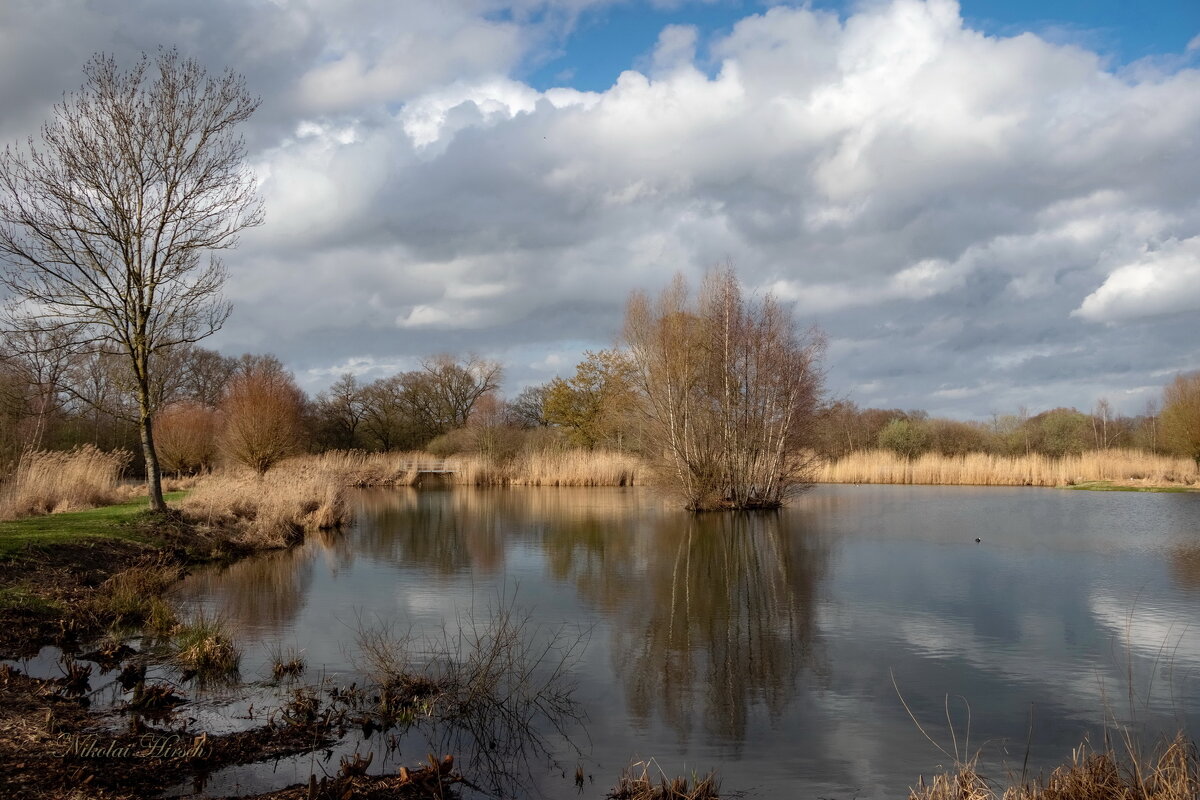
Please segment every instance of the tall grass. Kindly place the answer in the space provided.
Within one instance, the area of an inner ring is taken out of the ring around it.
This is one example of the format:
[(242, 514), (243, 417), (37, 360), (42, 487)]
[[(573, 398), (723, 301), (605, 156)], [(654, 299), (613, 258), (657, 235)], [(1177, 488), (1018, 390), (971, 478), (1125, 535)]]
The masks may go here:
[(117, 502), (123, 497), (118, 484), (132, 456), (126, 451), (103, 452), (90, 444), (67, 451), (30, 451), (23, 454), (9, 483), (0, 488), (0, 520), (96, 507)]
[(1200, 474), (1192, 460), (1161, 456), (1138, 450), (1110, 449), (1057, 458), (1036, 454), (1021, 456), (1003, 456), (975, 453), (959, 456), (927, 454), (910, 461), (889, 451), (878, 450), (855, 452), (835, 461), (826, 462), (818, 468), (814, 480), (825, 483), (859, 483), (1023, 486), (1066, 486), (1095, 481), (1114, 481), (1150, 485), (1200, 485)]
[(539, 451), (522, 454), (510, 466), (509, 482), (515, 485), (544, 486), (628, 486), (635, 485), (644, 480), (646, 473), (644, 463), (637, 457), (627, 453), (603, 450), (568, 450), (564, 451)]
[(602, 450), (537, 450), (519, 454), (513, 460), (497, 462), (478, 454), (459, 454), (443, 458), (424, 452), (367, 453), (359, 451), (335, 451), (298, 460), (315, 470), (341, 475), (349, 486), (412, 486), (422, 480), (422, 473), (448, 471), (447, 480), (453, 484), (477, 486), (506, 485), (539, 486), (627, 486), (641, 482), (645, 473), (642, 461), (631, 454)]
[(178, 507), (193, 521), (232, 533), (236, 543), (256, 548), (285, 547), (299, 540), (305, 531), (333, 528), (350, 521), (351, 513), (347, 504), (344, 476), (316, 459), (292, 459), (281, 464), (263, 475), (235, 468), (229, 468), (200, 477)]

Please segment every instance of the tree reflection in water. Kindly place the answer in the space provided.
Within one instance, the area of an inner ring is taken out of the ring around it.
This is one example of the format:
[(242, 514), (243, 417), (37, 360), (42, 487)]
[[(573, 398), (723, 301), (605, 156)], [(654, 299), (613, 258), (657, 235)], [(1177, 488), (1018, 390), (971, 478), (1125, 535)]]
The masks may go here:
[(541, 552), (549, 578), (573, 586), (583, 601), (599, 610), (611, 623), (614, 665), (625, 690), (630, 715), (644, 725), (660, 717), (682, 739), (698, 724), (732, 744), (743, 741), (756, 707), (776, 716), (792, 701), (803, 669), (815, 671), (818, 682), (826, 672), (817, 653), (814, 616), (819, 585), (828, 565), (826, 540), (805, 525), (809, 503), (787, 511), (694, 515), (673, 509), (646, 490), (454, 490), (369, 491), (361, 493), (355, 529), (296, 550), (241, 562), (198, 587), (200, 594), (219, 598), (224, 613), (259, 629), (287, 624), (301, 607), (317, 553), (334, 569), (351, 566), (356, 558), (422, 572), (421, 582), (468, 573), (504, 576), (510, 548), (522, 546)]
[(625, 624), (615, 626), (618, 668), (625, 681), (632, 712), (651, 719), (655, 706), (683, 738), (688, 735), (696, 695), (703, 692), (704, 722), (713, 733), (739, 743), (746, 734), (748, 711), (758, 701), (774, 716), (780, 713), (791, 699), (801, 667), (812, 663), (816, 591), (825, 560), (825, 550), (804, 536), (787, 537), (778, 512), (708, 515), (664, 520), (656, 533), (662, 558), (647, 563), (643, 578), (634, 584)]
[(625, 685), (631, 715), (645, 723), (660, 715), (682, 739), (688, 738), (696, 711), (702, 709), (704, 723), (713, 733), (737, 744), (744, 739), (750, 709), (760, 701), (773, 716), (781, 712), (792, 698), (800, 670), (806, 666), (824, 672), (814, 654), (815, 607), (818, 585), (827, 563), (827, 548), (816, 536), (786, 529), (785, 518), (794, 525), (801, 516), (763, 512), (694, 515), (665, 513), (653, 520), (646, 531), (588, 520), (556, 527), (546, 541), (552, 568), (558, 576), (573, 578), (585, 596), (616, 615), (612, 625), (615, 666)]
[(418, 564), (444, 575), (470, 569), (491, 573), (504, 568), (507, 547), (520, 540), (540, 545), (552, 577), (575, 584), (583, 598), (613, 618), (615, 665), (625, 684), (631, 715), (645, 723), (660, 714), (680, 737), (687, 737), (695, 721), (693, 709), (702, 707), (705, 727), (733, 742), (743, 740), (751, 708), (759, 702), (773, 715), (782, 711), (792, 697), (801, 668), (823, 670), (813, 651), (817, 589), (827, 562), (827, 548), (815, 534), (796, 529), (805, 515), (796, 511), (692, 515), (670, 509), (647, 492), (508, 490), (381, 492), (363, 496), (370, 505), (357, 546), (362, 554), (399, 565)]
[(495, 503), (489, 501), (497, 496), (497, 492), (486, 490), (426, 490), (404, 489), (367, 491), (360, 495), (356, 549), (363, 555), (401, 567), (418, 566), (426, 568), (440, 575), (450, 575), (474, 568), (486, 572), (494, 572), (503, 566), (505, 546), (502, 527), (498, 523), (502, 516)]

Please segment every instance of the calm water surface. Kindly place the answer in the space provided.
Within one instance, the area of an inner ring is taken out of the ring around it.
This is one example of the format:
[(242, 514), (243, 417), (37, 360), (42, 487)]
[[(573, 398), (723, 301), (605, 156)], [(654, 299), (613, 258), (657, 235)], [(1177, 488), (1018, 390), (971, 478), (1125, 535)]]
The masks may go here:
[[(1098, 735), (1107, 715), (1150, 731), (1200, 728), (1200, 495), (951, 487), (821, 486), (778, 513), (693, 516), (673, 509), (644, 489), (527, 489), (364, 492), (356, 496), (358, 522), (342, 534), (316, 537), (297, 549), (194, 575), (182, 586), (180, 598), (228, 617), (244, 647), (243, 676), (265, 679), (272, 647), (303, 650), (310, 680), (360, 681), (356, 631), (366, 619), (416, 633), (439, 632), (508, 602), (530, 614), (533, 637), (558, 629), (583, 638), (586, 648), (571, 670), (585, 724), (569, 727), (570, 741), (549, 734), (552, 755), (530, 759), (524, 795), (603, 797), (624, 764), (651, 756), (671, 775), (718, 768), (726, 788), (761, 797), (903, 797), (919, 773), (930, 773), (949, 759), (919, 732), (903, 703), (941, 747), (980, 753), (983, 766), (997, 776), (1020, 771), (1028, 748), (1031, 770), (1062, 762), (1085, 734)], [(324, 772), (308, 755), (282, 763), (235, 768), (216, 775), (207, 790), (215, 795), (277, 788)], [(345, 742), (325, 769), (335, 772), (338, 753), (376, 749), (376, 768), (390, 771), (449, 744), (429, 730), (400, 738), (398, 754), (385, 752), (381, 739)], [(263, 698), (252, 693), (214, 699), (214, 717)], [(577, 764), (595, 778), (577, 794), (573, 779)]]

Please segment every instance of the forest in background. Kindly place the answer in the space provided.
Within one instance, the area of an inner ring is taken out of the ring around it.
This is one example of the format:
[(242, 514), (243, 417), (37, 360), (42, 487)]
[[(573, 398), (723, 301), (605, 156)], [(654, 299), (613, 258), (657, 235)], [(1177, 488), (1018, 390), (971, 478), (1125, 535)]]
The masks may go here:
[[(502, 366), (480, 358), (444, 355), (425, 360), (417, 369), (366, 382), (348, 373), (314, 397), (306, 395), (280, 361), (268, 353), (231, 357), (197, 346), (174, 348), (155, 372), (156, 436), (167, 472), (190, 475), (232, 460), (262, 471), (286, 455), (342, 450), (386, 451), (423, 450), (439, 456), (474, 454), (501, 461), (524, 451), (575, 448), (641, 453), (646, 444), (628, 355), (617, 349), (589, 352), (572, 374), (527, 388), (509, 400), (501, 397)], [(1134, 416), (1118, 414), (1104, 398), (1087, 411), (1066, 408), (998, 414), (982, 423), (932, 417), (922, 410), (861, 408), (848, 399), (827, 400), (818, 409), (809, 434), (811, 449), (828, 460), (867, 450), (887, 450), (910, 460), (929, 453), (951, 456), (979, 453), (1001, 456), (1041, 455), (1053, 458), (1118, 448), (1197, 459), (1200, 419), (1200, 374), (1180, 375), (1164, 389), (1165, 403)], [(138, 450), (137, 410), (131, 401), (126, 366), (117, 355), (59, 350), (9, 347), (0, 354), (0, 470), (9, 475), (24, 450), (67, 450), (90, 444), (103, 451)]]

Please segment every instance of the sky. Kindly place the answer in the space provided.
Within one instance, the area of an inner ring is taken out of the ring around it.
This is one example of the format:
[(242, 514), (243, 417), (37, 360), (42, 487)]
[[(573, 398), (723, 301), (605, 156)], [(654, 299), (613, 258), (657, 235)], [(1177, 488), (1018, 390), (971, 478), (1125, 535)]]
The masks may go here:
[(747, 292), (786, 302), (800, 326), (818, 325), (829, 340), (824, 364), (830, 393), (863, 406), (909, 408), (965, 419), (1069, 405), (1088, 410), (1103, 396), (1124, 413), (1142, 413), (1175, 373), (1200, 368), (1200, 2), (933, 0), (785, 3), (750, 0), (207, 0), (122, 0), (5, 0), (0, 12), (0, 143), (35, 134), (56, 101), (82, 83), (81, 66), (98, 50), (131, 65), (139, 52), (172, 45), (216, 72), (228, 67), (242, 74), (263, 104), (242, 132), (268, 217), (224, 257), (234, 315), (207, 344), (226, 353), (273, 352), (313, 394), (347, 371), (368, 381), (414, 367), (429, 354), (471, 352), (504, 363), (506, 393), (571, 372), (585, 351), (614, 345), (630, 291), (658, 292), (680, 271), (695, 284), (711, 267), (732, 262)]

